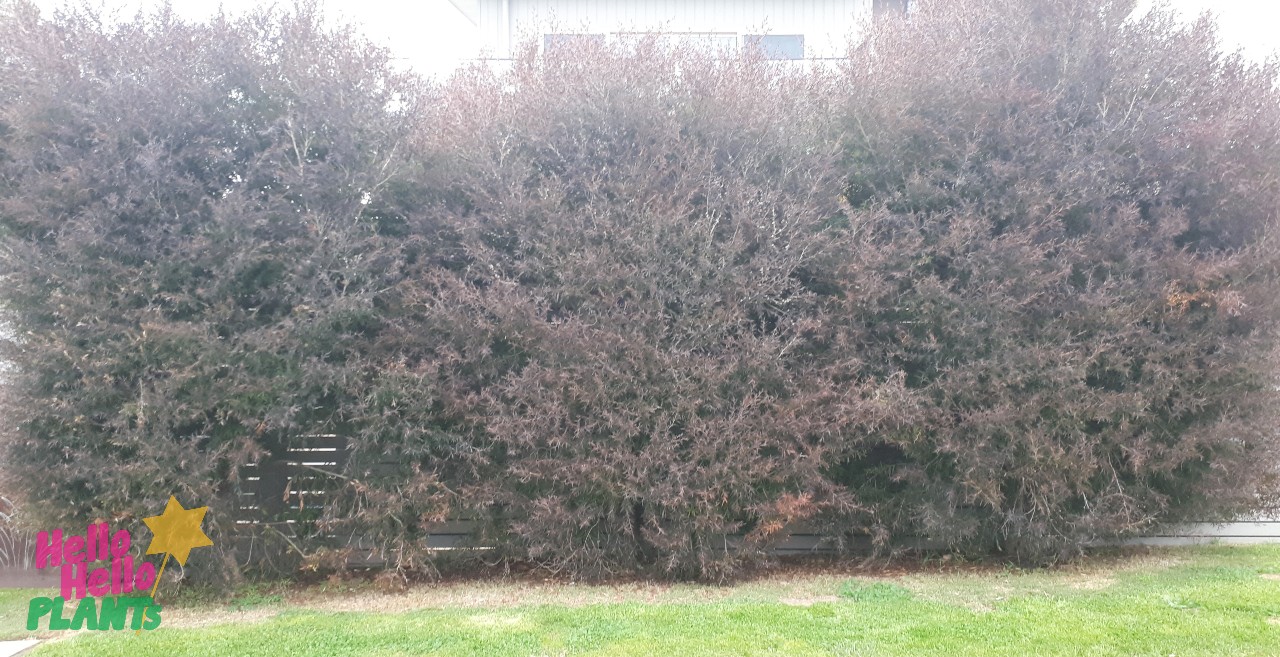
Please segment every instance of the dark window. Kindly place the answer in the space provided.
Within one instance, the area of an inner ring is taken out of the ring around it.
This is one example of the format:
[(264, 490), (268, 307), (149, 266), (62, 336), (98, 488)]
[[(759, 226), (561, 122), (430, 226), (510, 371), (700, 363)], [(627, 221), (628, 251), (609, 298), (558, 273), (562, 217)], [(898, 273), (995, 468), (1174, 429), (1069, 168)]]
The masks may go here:
[(873, 0), (873, 15), (879, 16), (887, 12), (907, 13), (912, 9), (910, 0)]
[(543, 45), (545, 52), (564, 47), (571, 47), (587, 45), (596, 46), (604, 45), (605, 37), (603, 34), (545, 34), (543, 37)]
[(804, 59), (804, 35), (744, 35), (744, 49), (758, 49), (766, 59), (781, 60), (793, 60)]
[(656, 45), (662, 50), (669, 50), (683, 46), (690, 46), (713, 54), (722, 56), (737, 52), (739, 46), (738, 35), (730, 33), (710, 33), (688, 32), (653, 33), (640, 33), (621, 32), (615, 33), (621, 43), (634, 47), (651, 38), (656, 40)]

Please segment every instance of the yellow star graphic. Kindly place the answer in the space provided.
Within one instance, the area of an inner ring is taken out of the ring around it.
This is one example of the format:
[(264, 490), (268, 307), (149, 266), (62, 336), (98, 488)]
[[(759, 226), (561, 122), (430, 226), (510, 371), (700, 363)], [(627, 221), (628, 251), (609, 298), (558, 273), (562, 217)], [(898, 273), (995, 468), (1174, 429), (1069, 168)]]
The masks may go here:
[(208, 509), (207, 506), (185, 510), (175, 497), (171, 496), (162, 515), (144, 518), (145, 524), (150, 528), (154, 535), (146, 551), (146, 555), (167, 553), (184, 565), (192, 548), (214, 545), (212, 541), (201, 529), (201, 524)]

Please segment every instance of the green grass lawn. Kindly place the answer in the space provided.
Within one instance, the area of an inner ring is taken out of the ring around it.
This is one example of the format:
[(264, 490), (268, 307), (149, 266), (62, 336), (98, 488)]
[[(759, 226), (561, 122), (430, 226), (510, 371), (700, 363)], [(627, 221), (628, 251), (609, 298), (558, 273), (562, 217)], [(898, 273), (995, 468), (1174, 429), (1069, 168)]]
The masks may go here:
[(22, 638), (26, 636), (25, 627), (28, 601), (35, 595), (51, 595), (47, 592), (24, 589), (0, 589), (0, 640)]
[[(355, 592), (264, 595), (258, 590), (234, 600), (165, 611), (166, 627), (138, 636), (131, 632), (88, 633), (47, 642), (35, 656), (302, 655), (314, 657), (356, 655), (637, 655), (1021, 656), (1026, 655), (1153, 656), (1280, 656), (1280, 546), (1187, 548), (1157, 551), (1139, 556), (1094, 560), (1059, 570), (988, 569), (957, 573), (916, 572), (890, 578), (823, 574), (770, 578), (729, 587), (655, 586), (594, 587), (493, 582), (462, 583), (400, 595)], [(0, 591), (0, 636), (21, 634), (29, 592)], [(376, 608), (372, 611), (338, 611), (334, 608)]]

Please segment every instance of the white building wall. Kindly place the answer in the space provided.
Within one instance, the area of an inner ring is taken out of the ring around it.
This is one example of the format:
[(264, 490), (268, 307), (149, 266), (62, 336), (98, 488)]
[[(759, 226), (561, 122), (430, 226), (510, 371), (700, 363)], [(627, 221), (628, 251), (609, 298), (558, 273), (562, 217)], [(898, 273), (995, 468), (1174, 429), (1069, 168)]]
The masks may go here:
[(513, 49), (526, 39), (540, 40), (543, 34), (612, 34), (632, 32), (646, 32), (716, 34), (739, 37), (744, 34), (805, 35), (805, 58), (831, 58), (840, 56), (848, 39), (871, 13), (871, 0), (512, 0), (480, 0), (476, 4), (476, 20), (484, 49), (491, 58), (503, 59), (511, 57)]

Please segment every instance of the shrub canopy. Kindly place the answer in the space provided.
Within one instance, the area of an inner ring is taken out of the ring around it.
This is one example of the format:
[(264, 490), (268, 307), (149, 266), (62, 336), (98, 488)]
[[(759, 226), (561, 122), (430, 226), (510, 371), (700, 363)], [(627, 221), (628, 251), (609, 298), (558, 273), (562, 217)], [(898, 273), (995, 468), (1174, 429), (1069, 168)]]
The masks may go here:
[(236, 524), (251, 467), (263, 468), (312, 435), (340, 435), (349, 449), (338, 471), (314, 473), (330, 491), (294, 534), (253, 554), (255, 566), (290, 567), (298, 554), (359, 543), (404, 569), (432, 564), (426, 538), (447, 517), (473, 517), (499, 553), (589, 578), (634, 571), (716, 579), (763, 558), (798, 522), (818, 529), (836, 546), (893, 550), (923, 537), (949, 548), (1042, 562), (1071, 556), (1091, 541), (1132, 535), (1163, 521), (1231, 516), (1272, 500), (1280, 461), (1275, 430), (1280, 118), (1276, 70), (1221, 53), (1210, 21), (1183, 26), (1161, 11), (1131, 20), (1132, 3), (1064, 0), (935, 2), (870, 27), (838, 66), (800, 68), (747, 55), (725, 59), (648, 40), (622, 47), (580, 44), (545, 53), (530, 45), (507, 72), (477, 65), (434, 87), (394, 68), (385, 52), (326, 22), (312, 6), (188, 25), (165, 12), (114, 25), (83, 11), (42, 19), (22, 4), (0, 13), (8, 39), (0, 47), (0, 301), (11, 327), (8, 423), (0, 439), (8, 485), (26, 491), (32, 513), (54, 524), (148, 516), (171, 492), (211, 505), (221, 575), (238, 574), (249, 537), (282, 536), (276, 524)]

